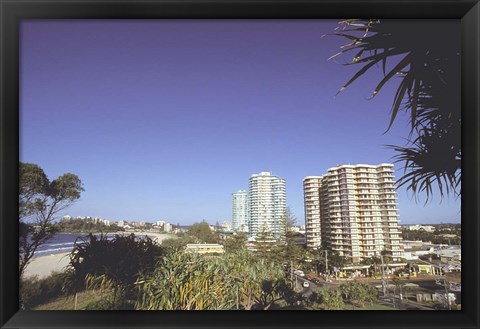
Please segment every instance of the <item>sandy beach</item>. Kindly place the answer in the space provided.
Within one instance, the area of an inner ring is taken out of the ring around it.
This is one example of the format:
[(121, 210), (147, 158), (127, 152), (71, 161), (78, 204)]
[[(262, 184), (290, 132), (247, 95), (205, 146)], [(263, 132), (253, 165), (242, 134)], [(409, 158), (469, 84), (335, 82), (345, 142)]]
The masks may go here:
[[(177, 237), (173, 234), (160, 233), (148, 232), (132, 232), (135, 233), (137, 235), (145, 235), (152, 239), (152, 240), (157, 241), (160, 245), (162, 241), (169, 238), (175, 238)], [(126, 234), (131, 234), (128, 232), (126, 232)]]
[[(36, 257), (30, 263), (25, 270), (24, 276), (27, 277), (38, 276), (39, 278), (43, 278), (49, 276), (52, 272), (56, 271), (63, 272), (67, 266), (69, 262), (69, 253), (63, 253), (61, 254), (55, 254)], [(170, 238), (174, 238), (176, 235), (162, 233), (144, 232), (125, 232), (126, 235), (133, 233), (137, 235), (146, 235), (153, 240), (161, 243), (165, 239)]]
[(56, 271), (63, 272), (68, 264), (69, 262), (69, 253), (64, 253), (60, 254), (55, 254), (37, 257), (33, 258), (30, 264), (26, 267), (24, 275), (26, 277), (38, 276), (39, 278), (43, 278), (49, 276), (52, 272)]

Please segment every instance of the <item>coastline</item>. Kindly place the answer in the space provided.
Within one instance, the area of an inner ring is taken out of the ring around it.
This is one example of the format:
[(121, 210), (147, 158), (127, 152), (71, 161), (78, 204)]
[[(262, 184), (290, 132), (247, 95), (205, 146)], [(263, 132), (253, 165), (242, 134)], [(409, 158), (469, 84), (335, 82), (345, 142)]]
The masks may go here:
[(147, 232), (126, 232), (124, 233), (129, 234), (133, 233), (136, 235), (148, 236), (148, 237), (157, 242), (160, 244), (161, 244), (163, 240), (170, 238), (176, 238), (176, 235), (169, 233), (165, 233)]
[(32, 260), (25, 270), (24, 277), (29, 278), (36, 276), (41, 279), (47, 277), (53, 272), (63, 272), (66, 268), (69, 263), (69, 259), (68, 255), (71, 253), (62, 253), (60, 254), (53, 254), (35, 257)]
[[(68, 255), (71, 253), (62, 253), (45, 255), (34, 257), (28, 266), (26, 267), (24, 275), (25, 278), (30, 278), (36, 276), (41, 279), (47, 277), (53, 272), (63, 272), (66, 268), (69, 263), (69, 259)], [(143, 232), (121, 232), (127, 235), (133, 233), (136, 235), (148, 236), (150, 238), (160, 244), (165, 239), (171, 238), (175, 238), (175, 235), (167, 233)]]

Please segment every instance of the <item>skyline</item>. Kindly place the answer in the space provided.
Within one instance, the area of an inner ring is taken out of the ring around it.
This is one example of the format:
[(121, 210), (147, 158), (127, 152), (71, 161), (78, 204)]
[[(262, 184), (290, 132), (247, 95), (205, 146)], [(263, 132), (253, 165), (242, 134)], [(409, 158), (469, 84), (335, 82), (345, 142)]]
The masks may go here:
[[(80, 200), (64, 213), (113, 218), (164, 219), (173, 223), (188, 224), (205, 219), (209, 222), (231, 220), (231, 193), (247, 188), (250, 175), (266, 170), (286, 179), (287, 203), (297, 218), (297, 225), (303, 225), (304, 218), (302, 181), (304, 177), (320, 175), (338, 164), (388, 164), (395, 153), (383, 146), (388, 144), (401, 145), (408, 132), (408, 119), (402, 112), (389, 132), (383, 134), (388, 125), (395, 84), (388, 84), (372, 101), (368, 99), (382, 70), (371, 73), (335, 96), (357, 68), (343, 66), (326, 59), (337, 52), (345, 40), (332, 36), (321, 36), (334, 30), (337, 20), (227, 21), (202, 20), (122, 21), (26, 21), (21, 24), (20, 160), (39, 164), (51, 179), (69, 171), (79, 176), (85, 189)], [(460, 222), (460, 202), (451, 197), (438, 206), (438, 194), (424, 209), (422, 201), (415, 205), (403, 188), (398, 189), (400, 224)], [(395, 165), (397, 179), (400, 174), (399, 165)]]

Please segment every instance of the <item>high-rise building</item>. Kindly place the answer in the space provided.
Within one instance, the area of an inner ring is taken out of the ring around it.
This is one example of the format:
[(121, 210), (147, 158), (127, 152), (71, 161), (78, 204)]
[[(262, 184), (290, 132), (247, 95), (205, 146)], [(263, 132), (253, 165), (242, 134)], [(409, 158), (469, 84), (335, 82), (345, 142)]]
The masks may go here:
[[(365, 258), (381, 255), (382, 251), (386, 251), (395, 259), (401, 258), (400, 245), (401, 238), (398, 226), (399, 218), (397, 204), (397, 197), (394, 185), (393, 164), (381, 164), (376, 166), (372, 165), (343, 165), (332, 168), (323, 176), (318, 177), (305, 177), (304, 182), (304, 189), (307, 243), (308, 247), (316, 247), (322, 243), (330, 250), (337, 252), (353, 263), (357, 263)], [(321, 231), (318, 236), (318, 227)]]
[(279, 239), (282, 237), (284, 230), (283, 226), (285, 225), (283, 220), (286, 212), (286, 194), (285, 179), (280, 178), (268, 172), (260, 172), (262, 173), (252, 175), (249, 180), (249, 195), (248, 199), (249, 209), (249, 235), (254, 238), (260, 230), (267, 229), (272, 233), (274, 238)]
[(309, 176), (304, 178), (303, 182), (304, 192), (304, 206), (305, 214), (306, 236), (307, 247), (309, 248), (318, 249), (321, 245), (322, 240), (321, 236), (320, 193), (320, 189), (322, 185), (322, 176)]
[(237, 232), (248, 232), (248, 195), (247, 191), (243, 190), (239, 190), (238, 192), (232, 193), (232, 229)]

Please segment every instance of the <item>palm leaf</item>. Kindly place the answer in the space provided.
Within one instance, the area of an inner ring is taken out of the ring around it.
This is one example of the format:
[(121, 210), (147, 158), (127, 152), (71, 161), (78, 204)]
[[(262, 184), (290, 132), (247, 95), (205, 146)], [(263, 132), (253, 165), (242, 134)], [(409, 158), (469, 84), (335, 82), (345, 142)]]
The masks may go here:
[(392, 108), (392, 112), (390, 120), (388, 127), (386, 131), (388, 131), (391, 127), (392, 126), (401, 105), (401, 103), (404, 97), (408, 86), (408, 82), (404, 79), (401, 83), (397, 91), (394, 99), (394, 103)]
[(337, 95), (347, 88), (353, 82), (362, 75), (370, 68), (378, 62), (379, 61), (373, 61), (367, 64), (363, 67), (337, 92)]
[(374, 91), (372, 97), (376, 96), (385, 84), (387, 82), (394, 76), (402, 69), (409, 65), (412, 57), (412, 54), (410, 53), (401, 60), (381, 81), (377, 86)]

